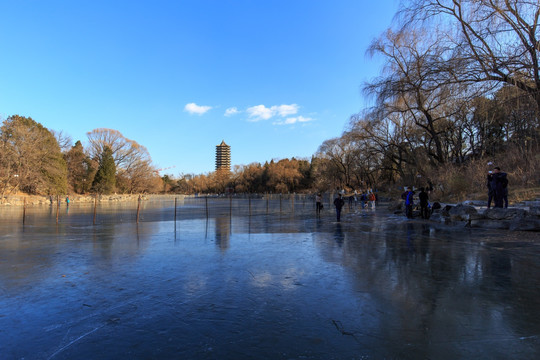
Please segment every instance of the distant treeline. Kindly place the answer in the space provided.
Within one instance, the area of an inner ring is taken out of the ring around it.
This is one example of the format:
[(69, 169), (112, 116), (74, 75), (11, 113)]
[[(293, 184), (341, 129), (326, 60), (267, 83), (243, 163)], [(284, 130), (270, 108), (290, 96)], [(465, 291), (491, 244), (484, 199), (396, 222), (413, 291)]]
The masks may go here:
[(31, 118), (14, 115), (4, 120), (0, 129), (0, 193), (1, 197), (20, 191), (30, 194), (38, 194), (42, 195), (74, 193), (80, 194), (92, 192), (106, 194), (114, 192), (125, 193), (158, 192), (162, 189), (162, 181), (152, 164), (147, 150), (136, 142), (126, 138), (119, 131), (108, 129), (96, 129), (88, 133), (88, 148), (84, 149), (80, 140), (73, 144), (70, 138), (59, 133), (47, 129)]
[(31, 119), (14, 115), (5, 120), (0, 130), (0, 190), (2, 195), (18, 190), (31, 193), (98, 192), (176, 192), (181, 193), (218, 192), (306, 192), (348, 187), (362, 190), (371, 187), (395, 189), (404, 185), (431, 185), (442, 194), (460, 196), (474, 192), (485, 192), (486, 173), (492, 166), (499, 166), (509, 173), (510, 186), (540, 187), (540, 23), (540, 5), (539, 1), (411, 0), (404, 2), (393, 26), (372, 42), (367, 54), (383, 58), (384, 67), (379, 76), (363, 86), (366, 95), (374, 99), (374, 106), (351, 116), (348, 126), (341, 136), (325, 141), (311, 159), (287, 159), (237, 166), (231, 171), (219, 171), (202, 175), (159, 176), (145, 148), (114, 130), (98, 129), (88, 132), (88, 149), (45, 128)]

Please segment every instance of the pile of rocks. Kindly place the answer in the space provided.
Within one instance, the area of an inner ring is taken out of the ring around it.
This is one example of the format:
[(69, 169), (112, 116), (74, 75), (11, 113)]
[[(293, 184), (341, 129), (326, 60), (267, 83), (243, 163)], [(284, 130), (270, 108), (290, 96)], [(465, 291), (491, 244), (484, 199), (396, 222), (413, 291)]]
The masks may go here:
[(435, 210), (429, 220), (441, 222), (448, 224), (457, 224), (461, 223), (467, 226), (475, 228), (502, 229), (529, 231), (540, 231), (540, 207), (531, 207), (527, 210), (522, 208), (496, 208), (484, 209), (479, 211), (475, 206), (466, 204), (460, 204), (456, 205), (448, 205), (442, 206), (440, 210)]
[[(498, 208), (482, 209), (483, 202), (468, 201), (455, 205), (440, 204), (440, 208), (434, 209), (429, 220), (450, 225), (461, 225), (476, 228), (516, 230), (525, 231), (540, 231), (540, 207), (535, 204), (529, 204), (529, 206), (521, 208)], [(404, 201), (396, 201), (389, 204), (389, 210), (396, 214), (404, 213)], [(418, 209), (413, 212), (413, 217), (417, 218), (421, 215)]]

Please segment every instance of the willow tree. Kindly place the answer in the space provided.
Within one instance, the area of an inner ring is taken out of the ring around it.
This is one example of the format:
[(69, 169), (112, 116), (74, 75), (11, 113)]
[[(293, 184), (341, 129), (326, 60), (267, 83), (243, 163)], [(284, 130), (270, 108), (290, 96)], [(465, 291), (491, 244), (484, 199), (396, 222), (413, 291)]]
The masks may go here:
[(472, 85), (485, 85), (489, 86), (506, 84), (516, 87), (530, 95), (540, 110), (540, 2), (536, 0), (411, 0), (405, 2), (405, 6), (399, 15), (402, 21), (402, 30), (408, 31), (412, 29), (429, 29), (436, 37), (436, 47), (445, 53), (444, 57), (429, 59), (429, 66), (443, 76), (439, 77), (447, 83), (462, 83)]

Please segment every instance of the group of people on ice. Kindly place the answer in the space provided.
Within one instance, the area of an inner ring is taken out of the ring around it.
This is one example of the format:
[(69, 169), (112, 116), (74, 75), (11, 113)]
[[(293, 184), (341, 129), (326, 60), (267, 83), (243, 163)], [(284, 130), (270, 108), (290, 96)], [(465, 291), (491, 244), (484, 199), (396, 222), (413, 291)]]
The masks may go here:
[[(370, 207), (375, 210), (378, 199), (376, 192), (370, 189), (360, 192), (356, 190), (351, 191), (353, 192), (348, 193), (344, 190), (340, 190), (337, 195), (333, 203), (336, 209), (337, 220), (339, 223), (342, 208), (345, 206), (345, 199), (347, 199), (348, 205), (350, 210), (351, 210), (357, 207), (359, 202), (363, 210)], [(316, 193), (316, 209), (317, 215), (320, 215), (321, 210), (323, 209), (322, 198), (321, 193)]]
[(375, 209), (377, 200), (378, 200), (376, 193), (371, 189), (368, 189), (359, 193), (356, 189), (353, 193), (347, 194), (346, 195), (344, 190), (342, 190), (342, 196), (348, 199), (349, 210), (357, 207), (358, 203), (360, 203), (362, 210), (370, 206), (373, 209)]
[[(491, 208), (492, 200), (495, 208), (508, 208), (508, 181), (507, 174), (501, 171), (500, 167), (494, 167), (493, 170), (488, 171), (487, 179), (488, 195), (487, 209)], [(431, 213), (432, 209), (429, 203), (429, 196), (427, 191), (432, 190), (431, 188), (428, 189), (421, 187), (418, 196), (420, 210), (420, 214), (423, 219), (428, 219)], [(414, 197), (415, 191), (409, 186), (401, 196), (405, 203), (405, 213), (408, 218), (412, 218), (415, 205), (415, 201)]]
[[(429, 198), (428, 191), (432, 190), (429, 188), (427, 189), (421, 186), (418, 196), (419, 203), (420, 207), (420, 214), (423, 219), (428, 219), (431, 213), (431, 207), (429, 203)], [(405, 199), (405, 213), (408, 219), (413, 217), (413, 210), (415, 205), (415, 201), (414, 197), (415, 193), (411, 187), (408, 187), (405, 192), (401, 196), (404, 201)]]
[[(507, 174), (501, 171), (500, 167), (494, 167), (492, 171), (489, 171), (487, 176), (488, 198), (487, 208), (490, 208), (493, 200), (494, 202), (494, 207), (503, 208), (508, 208), (508, 183)], [(421, 219), (429, 219), (431, 213), (438, 203), (434, 203), (432, 207), (429, 202), (429, 192), (434, 189), (430, 182), (429, 187), (420, 187), (417, 197), (418, 203), (415, 203), (415, 197), (416, 193), (412, 187), (407, 187), (401, 196), (405, 203), (405, 213), (408, 218), (413, 218), (413, 211), (416, 206), (419, 206)], [(333, 203), (336, 209), (337, 221), (340, 222), (341, 212), (345, 204), (345, 197), (349, 205), (349, 209), (355, 208), (360, 201), (362, 209), (369, 207), (375, 209), (378, 198), (376, 193), (371, 189), (360, 192), (356, 190), (348, 194), (343, 190), (339, 191)], [(316, 195), (316, 210), (318, 216), (322, 210), (323, 209), (321, 192)]]
[(359, 202), (363, 210), (370, 207), (374, 210), (378, 199), (376, 194), (372, 189), (368, 189), (361, 192), (355, 190), (349, 193), (344, 190), (340, 190), (338, 193), (344, 201), (346, 198), (349, 204), (349, 209), (353, 210), (352, 209), (357, 207)]

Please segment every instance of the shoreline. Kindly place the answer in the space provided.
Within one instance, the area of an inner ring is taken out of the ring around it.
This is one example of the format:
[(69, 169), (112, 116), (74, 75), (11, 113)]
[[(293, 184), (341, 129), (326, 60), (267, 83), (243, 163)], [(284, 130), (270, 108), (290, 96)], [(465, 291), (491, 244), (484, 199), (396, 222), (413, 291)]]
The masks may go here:
[[(183, 199), (191, 195), (176, 194), (172, 195), (166, 194), (137, 194), (125, 195), (113, 194), (111, 195), (99, 195), (97, 200), (99, 203), (104, 202), (127, 202), (132, 201), (136, 202), (140, 196), (143, 201), (158, 199), (172, 199), (176, 198)], [(51, 200), (50, 196), (34, 195), (9, 195), (0, 199), (0, 207), (7, 206), (5, 207), (31, 205), (51, 205)], [(95, 202), (95, 195), (69, 195), (70, 203), (91, 203)], [(65, 203), (67, 194), (59, 197), (60, 203)], [(52, 204), (56, 202), (56, 196), (53, 196)]]

